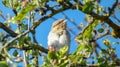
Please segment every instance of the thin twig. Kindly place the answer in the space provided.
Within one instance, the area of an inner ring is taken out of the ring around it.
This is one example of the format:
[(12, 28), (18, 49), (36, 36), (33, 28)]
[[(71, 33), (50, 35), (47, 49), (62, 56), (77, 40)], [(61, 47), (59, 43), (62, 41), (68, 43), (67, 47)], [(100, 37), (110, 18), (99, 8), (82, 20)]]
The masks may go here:
[(27, 56), (26, 55), (26, 51), (25, 50), (23, 51), (24, 61), (23, 59), (25, 67), (27, 67), (28, 63)]
[(116, 7), (118, 3), (118, 0), (115, 0), (117, 1), (113, 4), (112, 8), (109, 9), (109, 15), (111, 15)]
[[(57, 10), (53, 10), (55, 11), (50, 14), (43, 17), (36, 22), (34, 23), (33, 28), (34, 29), (38, 26), (45, 20), (52, 17), (53, 16), (58, 13), (62, 11), (64, 11), (68, 9), (70, 9), (70, 7), (63, 7), (65, 8), (61, 8)], [(72, 6), (71, 7), (72, 9)]]
[(13, 39), (6, 43), (5, 44), (3, 47), (4, 48), (8, 46), (13, 42), (19, 38), (25, 35), (31, 31), (29, 30), (27, 30), (27, 31), (23, 33), (18, 35), (14, 38)]
[(37, 39), (36, 41), (35, 33), (32, 33), (33, 39), (36, 44), (38, 44)]
[[(33, 40), (37, 45), (38, 43), (35, 36), (35, 30), (32, 30), (31, 32), (32, 34)], [(32, 12), (32, 18), (31, 19), (33, 24), (34, 22), (34, 14)]]
[(114, 14), (113, 17), (114, 18), (119, 22), (120, 22), (120, 18), (119, 20)]
[(31, 18), (29, 17), (31, 17), (31, 13), (29, 13), (30, 15), (28, 18), (28, 30), (30, 30), (30, 22)]
[(110, 31), (108, 31), (103, 34), (99, 35), (94, 39), (97, 40), (105, 36), (110, 34)]
[(5, 22), (6, 19), (1, 13), (0, 15), (4, 20)]

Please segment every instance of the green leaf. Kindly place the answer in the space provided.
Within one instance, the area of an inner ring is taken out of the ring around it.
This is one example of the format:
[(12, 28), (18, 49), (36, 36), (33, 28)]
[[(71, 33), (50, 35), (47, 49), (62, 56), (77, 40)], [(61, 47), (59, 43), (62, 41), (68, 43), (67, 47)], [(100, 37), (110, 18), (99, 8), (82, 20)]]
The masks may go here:
[(25, 37), (22, 37), (17, 40), (19, 41), (18, 44), (20, 46), (24, 45), (24, 43)]
[(60, 48), (59, 52), (61, 56), (63, 56), (67, 54), (68, 50), (68, 46), (64, 46), (63, 48)]
[(50, 60), (51, 62), (51, 60), (45, 56), (43, 56), (43, 58), (45, 62), (42, 66), (39, 67), (52, 67)]
[(20, 31), (27, 30), (28, 28), (28, 24), (25, 24), (21, 25)]
[(16, 49), (13, 53), (13, 56), (17, 56), (18, 55), (18, 51)]
[(2, 2), (6, 7), (10, 7), (10, 5), (9, 0), (2, 0)]
[(104, 29), (103, 28), (99, 28), (98, 31), (99, 33), (103, 33), (104, 31)]
[(81, 51), (83, 51), (81, 50), (85, 48), (85, 44), (82, 44), (78, 46), (76, 51), (76, 55), (80, 54)]
[(95, 0), (83, 0), (84, 4), (85, 3), (93, 2)]
[(94, 7), (94, 4), (91, 2), (86, 3), (82, 8), (82, 11), (88, 14), (91, 13)]
[(6, 61), (0, 61), (0, 67), (8, 67), (8, 65)]
[(33, 54), (34, 51), (33, 50), (29, 50), (28, 49), (27, 54)]
[(29, 64), (29, 65), (26, 66), (28, 67), (33, 67), (33, 64)]
[(79, 4), (76, 4), (76, 9), (79, 10)]
[(79, 10), (79, 0), (77, 0), (76, 7), (77, 10)]
[(26, 35), (25, 40), (30, 41), (31, 41), (31, 39), (28, 35), (27, 37)]
[(33, 10), (35, 8), (35, 4), (36, 3), (32, 2), (28, 4), (27, 5), (27, 6), (21, 10), (18, 14), (18, 15), (11, 19), (18, 21), (19, 20), (20, 21), (24, 19), (27, 15), (28, 12)]
[(110, 47), (110, 40), (108, 39), (106, 39), (102, 42), (108, 47)]
[(13, 9), (14, 10), (18, 10), (16, 9), (20, 8), (20, 0), (2, 0), (2, 2), (5, 6)]
[(66, 67), (68, 64), (68, 59), (64, 60), (59, 66), (60, 67)]
[(57, 53), (54, 51), (48, 51), (48, 59), (53, 60), (53, 59), (57, 59)]
[(78, 59), (77, 56), (78, 55), (75, 55), (71, 54), (70, 56), (69, 54), (69, 59), (70, 59), (72, 63), (76, 63)]
[(92, 39), (94, 35), (93, 36), (93, 32), (92, 32), (99, 23), (99, 20), (96, 20), (94, 21), (86, 28), (82, 34), (82, 38), (86, 38), (90, 40)]
[[(11, 43), (10, 46), (16, 45), (18, 43), (15, 41)], [(9, 49), (8, 48), (8, 50), (9, 50)]]

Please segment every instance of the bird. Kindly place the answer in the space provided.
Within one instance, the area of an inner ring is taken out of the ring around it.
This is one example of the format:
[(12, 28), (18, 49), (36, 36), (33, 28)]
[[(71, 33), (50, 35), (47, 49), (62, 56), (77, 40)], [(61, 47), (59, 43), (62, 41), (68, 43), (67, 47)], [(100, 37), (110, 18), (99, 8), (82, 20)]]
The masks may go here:
[(66, 28), (67, 28), (67, 20), (63, 19), (59, 19), (57, 20), (53, 23), (50, 31), (48, 35), (48, 49), (51, 51), (59, 51), (61, 47), (62, 49), (64, 46), (68, 46), (68, 52), (69, 54), (70, 42), (70, 35)]

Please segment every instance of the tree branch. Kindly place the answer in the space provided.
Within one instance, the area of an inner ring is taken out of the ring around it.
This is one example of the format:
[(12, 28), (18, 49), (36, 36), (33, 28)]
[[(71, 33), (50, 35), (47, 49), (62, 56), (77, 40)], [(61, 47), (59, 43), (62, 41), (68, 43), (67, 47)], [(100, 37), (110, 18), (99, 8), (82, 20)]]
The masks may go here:
[(24, 60), (24, 66), (27, 67), (28, 63), (28, 60), (26, 59), (28, 59), (26, 55), (26, 51), (23, 51), (24, 58), (23, 62)]
[[(51, 17), (60, 12), (64, 11), (68, 9), (75, 9), (76, 8), (76, 4), (66, 3), (70, 6), (60, 8), (60, 9), (57, 10), (51, 9), (55, 11), (54, 12), (50, 14), (43, 17), (36, 22), (35, 23), (33, 26), (34, 30), (38, 25), (39, 27), (39, 23), (40, 24), (45, 20)], [(88, 14), (92, 16), (96, 19), (103, 21), (107, 21), (105, 22), (113, 28), (119, 29), (118, 28), (120, 29), (120, 27), (118, 25), (111, 21), (111, 19), (109, 19), (109, 15), (111, 14), (106, 15), (108, 14), (104, 15), (99, 15), (93, 12), (89, 13)], [(113, 11), (115, 9), (116, 5), (118, 2), (118, 0), (116, 0), (116, 1), (113, 5), (111, 9)], [(85, 6), (79, 2), (79, 10), (82, 11), (82, 7)], [(77, 2), (76, 0), (74, 1)], [(111, 13), (110, 11), (109, 13)]]
[(113, 14), (114, 10), (116, 7), (118, 3), (118, 0), (115, 0), (117, 1), (113, 4), (112, 8), (109, 9), (109, 15)]
[[(13, 42), (22, 36), (23, 36), (30, 32), (30, 30), (26, 31), (25, 33), (19, 34), (16, 33), (12, 30), (6, 26), (1, 22), (0, 23), (0, 28), (1, 28), (7, 32), (9, 34), (11, 35), (9, 36), (16, 37), (10, 41), (3, 46), (4, 47), (6, 47)], [(38, 49), (46, 53), (48, 52), (48, 49), (45, 49), (45, 48), (41, 46), (35, 45), (37, 49)], [(27, 44), (32, 44), (27, 41), (23, 41)]]
[(0, 28), (1, 28), (9, 34), (11, 35), (9, 36), (15, 37), (19, 34), (16, 33), (12, 30), (6, 26), (1, 22), (0, 23)]
[(5, 44), (3, 47), (4, 48), (8, 46), (13, 42), (19, 38), (25, 35), (31, 31), (29, 30), (27, 30), (27, 31), (23, 33), (18, 35), (8, 42), (6, 43)]
[[(7, 47), (9, 48), (7, 49), (16, 48), (22, 50), (32, 50), (32, 49), (36, 50), (37, 49), (45, 53), (48, 53), (48, 49), (45, 48), (37, 44), (38, 45), (31, 46), (33, 45), (30, 45), (26, 47), (27, 46), (20, 47), (15, 45)], [(27, 43), (29, 42), (26, 43), (28, 44), (32, 44), (32, 42)]]
[(55, 10), (50, 14), (43, 17), (33, 24), (33, 27), (34, 29), (38, 26), (44, 21), (49, 18), (50, 18), (56, 14), (60, 12), (64, 11), (68, 9), (73, 8), (71, 5), (73, 5), (69, 3), (69, 6), (68, 7), (64, 7), (57, 10), (52, 9)]

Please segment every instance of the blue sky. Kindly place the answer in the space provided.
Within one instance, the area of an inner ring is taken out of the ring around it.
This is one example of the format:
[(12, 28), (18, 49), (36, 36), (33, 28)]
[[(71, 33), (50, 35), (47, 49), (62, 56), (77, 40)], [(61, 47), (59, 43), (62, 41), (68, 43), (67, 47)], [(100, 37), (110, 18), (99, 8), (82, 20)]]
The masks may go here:
[[(59, 13), (55, 15), (54, 14), (53, 18), (51, 18), (50, 18), (46, 20), (36, 28), (36, 33), (37, 41), (40, 43), (38, 44), (42, 44), (46, 49), (47, 47), (47, 37), (49, 32), (51, 28), (52, 23), (56, 20), (52, 19), (54, 18), (59, 19), (64, 18), (64, 15), (61, 13)], [(87, 22), (84, 20), (85, 14), (77, 10), (72, 10), (70, 9), (63, 12), (71, 19), (75, 20), (75, 23), (79, 25), (81, 23), (85, 24)], [(4, 16), (6, 17), (9, 12), (11, 16), (14, 16), (14, 14), (10, 8), (6, 8), (6, 7), (2, 5), (1, 0), (0, 1), (0, 10), (2, 10)], [(70, 35), (71, 33), (71, 45), (70, 52), (74, 52), (76, 50), (77, 46), (77, 44), (74, 39), (75, 38), (75, 34), (74, 36), (71, 32)], [(111, 7), (111, 5), (112, 5), (114, 0), (102, 0), (100, 4), (101, 5), (105, 8), (107, 7)], [(119, 48), (120, 46), (118, 45), (112, 45), (112, 46), (117, 48), (116, 52), (119, 58), (120, 58), (120, 52), (119, 54), (120, 49)], [(97, 41), (99, 45), (103, 48), (107, 48), (102, 44), (102, 40), (105, 38), (103, 38)], [(120, 41), (120, 40), (114, 38), (110, 36), (107, 38), (110, 38), (111, 41)], [(74, 27), (74, 26), (70, 21), (66, 22), (68, 23), (68, 29), (70, 27)], [(74, 29), (76, 36), (79, 32), (79, 30), (77, 28), (73, 28), (73, 31)], [(120, 13), (119, 12), (116, 14), (118, 18), (119, 16), (120, 18)], [(0, 16), (0, 22), (4, 22), (4, 21)], [(39, 19), (39, 16), (35, 18), (35, 20)], [(120, 24), (118, 22), (115, 23)], [(0, 31), (2, 31), (1, 28)], [(12, 54), (12, 49), (11, 52)], [(114, 20), (113, 18), (112, 20)]]

